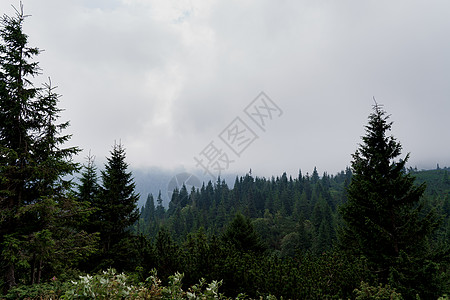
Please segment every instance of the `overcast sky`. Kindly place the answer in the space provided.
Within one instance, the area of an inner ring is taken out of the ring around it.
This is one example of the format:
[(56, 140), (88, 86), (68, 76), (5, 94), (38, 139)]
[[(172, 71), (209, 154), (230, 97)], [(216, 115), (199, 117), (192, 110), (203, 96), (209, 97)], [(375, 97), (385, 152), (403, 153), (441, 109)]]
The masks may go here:
[[(450, 107), (450, 1), (338, 1), (194, 0), (190, 1), (104, 0), (65, 1), (59, 0), (23, 1), (25, 14), (33, 15), (26, 20), (24, 29), (29, 36), (30, 45), (46, 50), (37, 58), (43, 71), (42, 83), (49, 75), (61, 95), (60, 107), (66, 109), (60, 121), (71, 120), (72, 143), (81, 147), (80, 162), (90, 151), (101, 165), (116, 141), (121, 141), (126, 148), (127, 160), (134, 169), (144, 169), (149, 167), (200, 169), (197, 160), (207, 164), (207, 157), (215, 156), (215, 163), (228, 164), (227, 172), (246, 172), (251, 168), (256, 175), (265, 176), (310, 172), (316, 166), (321, 175), (325, 170), (332, 175), (350, 165), (351, 155), (357, 148), (373, 104), (373, 97), (382, 104), (394, 122), (392, 134), (403, 144), (404, 154), (411, 152), (409, 165), (421, 169), (450, 166), (450, 135), (448, 131)], [(1, 0), (0, 13), (14, 14), (11, 4), (19, 7), (19, 1)]]

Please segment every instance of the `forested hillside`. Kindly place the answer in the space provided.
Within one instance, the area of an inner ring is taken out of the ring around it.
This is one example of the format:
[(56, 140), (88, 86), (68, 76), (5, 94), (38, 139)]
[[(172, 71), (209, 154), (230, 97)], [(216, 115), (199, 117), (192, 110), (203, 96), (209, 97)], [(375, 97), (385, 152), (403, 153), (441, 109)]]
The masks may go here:
[(346, 194), (345, 189), (351, 179), (351, 169), (344, 171), (335, 176), (331, 176), (325, 173), (320, 177), (315, 168), (312, 173), (304, 175), (300, 172), (297, 178), (287, 177), (286, 173), (270, 179), (254, 177), (250, 174), (236, 179), (231, 190), (223, 180), (205, 183), (200, 189), (187, 190), (184, 185), (180, 190), (175, 190), (167, 210), (157, 204), (153, 195), (149, 195), (146, 203), (141, 212), (141, 219), (135, 229), (154, 238), (161, 227), (165, 227), (171, 232), (174, 239), (181, 241), (185, 240), (188, 234), (202, 228), (209, 235), (220, 235), (228, 223), (234, 218), (237, 213), (241, 213), (252, 221), (253, 225), (267, 247), (281, 256), (292, 255), (297, 251), (319, 253), (330, 248), (336, 237), (335, 229), (338, 222), (337, 207), (345, 201)]
[[(286, 173), (269, 179), (254, 177), (249, 174), (235, 179), (234, 188), (229, 188), (225, 181), (221, 181), (204, 183), (200, 189), (187, 190), (185, 186), (174, 191), (168, 210), (161, 206), (152, 194), (148, 195), (146, 204), (142, 207), (140, 220), (135, 226), (136, 231), (155, 238), (161, 227), (168, 229), (176, 241), (185, 241), (189, 233), (196, 232), (200, 227), (209, 235), (219, 235), (224, 232), (226, 225), (234, 218), (237, 213), (241, 213), (248, 218), (266, 246), (273, 254), (281, 257), (293, 256), (298, 252), (321, 253), (326, 250), (331, 249), (336, 238), (336, 231), (340, 221), (337, 208), (346, 201), (346, 190), (352, 178), (352, 172), (350, 168), (335, 175), (323, 173), (320, 177), (316, 168), (310, 173), (303, 175), (301, 170), (296, 178), (287, 177)], [(407, 171), (417, 179), (416, 184), (426, 183), (425, 197), (438, 209), (447, 220), (450, 213), (450, 181), (448, 177), (448, 169), (419, 171), (412, 169)]]

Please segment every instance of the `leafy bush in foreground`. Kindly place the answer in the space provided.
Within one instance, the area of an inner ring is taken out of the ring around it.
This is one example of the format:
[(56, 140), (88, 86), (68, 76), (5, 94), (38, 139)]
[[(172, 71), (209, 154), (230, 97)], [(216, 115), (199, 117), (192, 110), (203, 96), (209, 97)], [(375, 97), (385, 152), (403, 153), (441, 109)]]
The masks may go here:
[[(167, 286), (163, 286), (155, 271), (143, 282), (136, 283), (127, 275), (123, 273), (117, 274), (114, 269), (109, 269), (100, 274), (80, 276), (78, 280), (64, 283), (57, 282), (56, 280), (50, 283), (39, 284), (28, 286), (21, 286), (11, 289), (8, 294), (0, 299), (42, 299), (46, 300), (55, 299), (170, 299), (174, 300), (181, 299), (196, 299), (200, 300), (213, 299), (224, 300), (231, 299), (218, 292), (218, 290), (223, 281), (213, 281), (208, 283), (202, 278), (199, 283), (192, 286), (185, 292), (182, 288), (182, 284), (183, 274), (177, 273), (169, 277), (169, 282)], [(248, 299), (244, 294), (240, 294), (234, 299)], [(269, 296), (259, 299), (272, 300), (276, 300), (275, 296)]]
[(371, 286), (365, 282), (361, 282), (360, 290), (355, 288), (356, 300), (362, 300), (366, 299), (381, 300), (387, 299), (392, 300), (402, 300), (403, 298), (400, 293), (397, 293), (394, 288), (389, 285), (382, 286), (384, 285), (380, 284), (377, 286)]
[[(157, 276), (156, 270), (143, 282), (137, 282), (133, 277), (123, 273), (118, 274), (113, 268), (96, 275), (91, 275), (79, 276), (79, 279), (75, 281), (61, 282), (55, 279), (48, 283), (19, 286), (10, 290), (8, 294), (0, 298), (1, 299), (23, 299), (27, 300), (36, 299), (44, 300), (57, 299), (163, 299), (179, 300), (185, 299), (194, 300), (207, 300), (211, 299), (224, 300), (229, 300), (234, 299), (238, 300), (251, 299), (244, 294), (237, 295), (236, 298), (229, 298), (225, 296), (218, 291), (223, 281), (212, 281), (208, 283), (203, 279), (186, 290), (183, 290), (182, 285), (183, 274), (177, 272), (169, 278), (167, 286), (162, 286), (161, 281)], [(386, 299), (403, 299), (402, 295), (389, 285), (384, 285), (372, 286), (362, 281), (359, 288), (354, 290), (354, 297), (351, 299), (377, 299), (381, 300)], [(277, 297), (271, 295), (259, 297), (259, 300), (277, 300)], [(445, 300), (449, 299), (446, 294), (438, 299)]]
[(169, 277), (169, 281), (168, 286), (161, 286), (161, 281), (157, 276), (156, 271), (153, 271), (151, 276), (147, 278), (145, 282), (136, 284), (130, 281), (130, 278), (124, 273), (119, 274), (113, 269), (109, 269), (101, 274), (93, 276), (88, 275), (80, 277), (79, 281), (71, 281), (72, 285), (61, 298), (66, 299), (228, 299), (217, 291), (222, 282), (214, 281), (208, 284), (203, 279), (197, 284), (188, 289), (188, 291), (183, 291), (182, 284), (183, 274), (177, 272), (175, 275)]

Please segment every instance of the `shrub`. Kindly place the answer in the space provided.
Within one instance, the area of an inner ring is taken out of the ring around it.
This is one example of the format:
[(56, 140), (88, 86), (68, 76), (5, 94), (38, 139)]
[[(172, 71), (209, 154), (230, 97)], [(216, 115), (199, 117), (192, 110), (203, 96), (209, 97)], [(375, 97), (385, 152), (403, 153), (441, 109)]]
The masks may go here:
[(22, 299), (26, 300), (33, 299), (47, 300), (60, 298), (63, 293), (65, 292), (69, 285), (69, 283), (62, 283), (54, 279), (51, 283), (43, 283), (31, 285), (20, 285), (9, 290), (7, 294), (0, 299)]
[(394, 288), (389, 285), (384, 286), (381, 284), (377, 286), (371, 286), (367, 283), (361, 281), (360, 289), (355, 289), (356, 300), (366, 300), (364, 299), (371, 300), (402, 300), (403, 298), (400, 293), (397, 293)]
[(221, 282), (216, 281), (206, 284), (205, 280), (201, 279), (199, 283), (193, 286), (186, 292), (182, 290), (182, 284), (183, 274), (177, 272), (173, 275), (169, 277), (169, 282), (168, 286), (161, 286), (161, 282), (157, 275), (155, 270), (153, 270), (151, 276), (146, 279), (145, 283), (133, 284), (125, 273), (117, 274), (114, 269), (109, 269), (101, 274), (92, 276), (88, 275), (80, 277), (79, 281), (72, 281), (72, 285), (66, 292), (62, 298), (67, 299), (171, 299), (175, 300), (182, 299), (226, 299), (223, 295), (218, 292)]

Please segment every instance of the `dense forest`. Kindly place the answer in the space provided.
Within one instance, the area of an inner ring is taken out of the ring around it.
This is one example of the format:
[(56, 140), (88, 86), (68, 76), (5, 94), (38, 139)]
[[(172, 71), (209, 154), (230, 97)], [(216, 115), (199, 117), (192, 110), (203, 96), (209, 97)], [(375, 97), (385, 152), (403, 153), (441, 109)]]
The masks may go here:
[[(167, 210), (162, 205), (160, 200), (155, 203), (153, 195), (148, 196), (146, 204), (141, 210), (140, 220), (134, 227), (134, 231), (158, 241), (162, 230), (169, 235), (180, 251), (190, 253), (198, 248), (191, 248), (193, 241), (200, 236), (207, 241), (208, 249), (218, 240), (241, 252), (259, 253), (263, 255), (256, 267), (241, 259), (231, 270), (234, 277), (253, 268), (257, 268), (249, 273), (259, 274), (250, 280), (250, 286), (244, 285), (245, 275), (238, 280), (232, 279), (236, 284), (240, 284), (246, 292), (253, 290), (252, 297), (262, 292), (261, 287), (269, 284), (255, 283), (255, 278), (273, 281), (275, 278), (266, 278), (264, 274), (269, 274), (282, 265), (279, 276), (283, 277), (283, 270), (290, 274), (290, 281), (285, 278), (273, 285), (285, 289), (290, 285), (296, 288), (286, 294), (273, 288), (266, 291), (289, 298), (321, 298), (310, 294), (311, 290), (329, 290), (326, 295), (331, 296), (350, 297), (353, 290), (362, 281), (372, 277), (364, 271), (367, 266), (360, 261), (349, 261), (347, 255), (339, 249), (338, 240), (339, 230), (343, 222), (339, 209), (347, 200), (347, 189), (352, 180), (352, 170), (348, 168), (334, 176), (324, 173), (321, 177), (315, 168), (311, 174), (304, 175), (300, 172), (298, 177), (293, 179), (285, 174), (270, 179), (253, 177), (249, 174), (243, 177), (237, 178), (231, 190), (224, 181), (209, 182), (200, 189), (187, 190), (185, 186), (173, 193), (172, 199)], [(421, 171), (411, 169), (401, 171), (416, 179), (416, 186), (426, 183), (428, 187), (423, 195), (424, 211), (434, 211), (436, 220), (441, 218), (441, 222), (433, 237), (437, 246), (447, 244), (450, 236), (449, 203), (450, 183), (448, 179), (448, 168), (435, 170)], [(317, 268), (318, 273), (305, 280), (298, 272), (307, 267)], [(354, 282), (337, 279), (343, 275)], [(307, 286), (306, 282), (314, 282), (317, 286)], [(336, 266), (337, 261), (341, 262), (342, 270)], [(335, 278), (333, 288), (330, 283), (330, 278)], [(229, 292), (239, 290), (233, 285)], [(229, 278), (229, 274), (223, 274), (221, 278)], [(187, 262), (182, 262), (178, 269), (182, 268)], [(308, 260), (313, 266), (306, 264), (304, 260)], [(202, 275), (207, 275), (204, 267)], [(268, 266), (264, 267), (263, 259)], [(211, 262), (209, 266), (218, 264)], [(186, 274), (191, 273), (184, 268)], [(224, 288), (228, 287), (225, 280)], [(326, 277), (323, 272), (329, 272)], [(243, 269), (235, 268), (240, 265)], [(295, 284), (303, 281), (302, 285)], [(347, 283), (347, 290), (343, 292)]]
[(450, 182), (447, 168), (421, 171), (405, 167), (410, 155), (402, 156), (402, 145), (389, 134), (392, 124), (382, 106), (375, 102), (361, 144), (353, 155), (352, 166), (335, 175), (321, 174), (316, 169), (293, 178), (285, 173), (271, 178), (253, 177), (251, 173), (236, 178), (232, 189), (221, 179), (203, 184), (201, 188), (188, 190), (185, 185), (174, 191), (168, 207), (163, 207), (161, 195), (148, 195), (145, 205), (139, 209), (133, 176), (126, 161), (126, 150), (120, 142), (114, 144), (105, 164), (99, 173), (92, 155), (82, 167), (72, 159), (81, 150), (77, 147), (63, 148), (71, 136), (61, 133), (69, 126), (68, 122), (59, 123), (59, 97), (50, 79), (39, 88), (33, 84), (42, 71), (34, 60), (41, 50), (27, 46), (28, 37), (22, 29), (25, 16), (20, 8), (15, 16), (2, 16), (0, 31), (0, 272), (1, 299), (222, 299), (230, 298), (275, 299), (436, 299), (450, 292), (449, 248), (450, 228)]
[[(353, 175), (350, 168), (335, 175), (329, 175), (325, 172), (321, 177), (315, 167), (311, 175), (300, 172), (297, 178), (288, 177), (286, 173), (269, 179), (254, 177), (250, 174), (241, 177), (237, 177), (231, 190), (224, 181), (204, 183), (201, 188), (188, 191), (184, 185), (180, 190), (175, 190), (168, 208), (163, 208), (160, 194), (156, 199), (152, 194), (148, 195), (146, 203), (141, 209), (139, 222), (133, 227), (134, 231), (155, 239), (161, 228), (167, 228), (175, 240), (181, 242), (185, 240), (190, 233), (197, 231), (201, 228), (209, 236), (222, 234), (237, 214), (241, 214), (250, 220), (253, 227), (260, 237), (262, 242), (272, 255), (283, 257), (295, 255), (298, 251), (319, 254), (332, 248), (337, 238), (336, 230), (341, 222), (338, 207), (346, 202), (347, 188)], [(424, 196), (428, 205), (438, 208), (443, 216), (447, 216), (450, 212), (448, 197), (450, 192), (449, 169), (444, 168), (436, 170), (420, 171), (412, 169), (405, 171), (416, 178), (416, 184), (426, 183), (427, 187)]]

